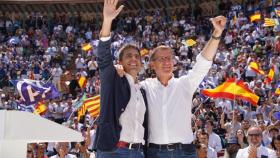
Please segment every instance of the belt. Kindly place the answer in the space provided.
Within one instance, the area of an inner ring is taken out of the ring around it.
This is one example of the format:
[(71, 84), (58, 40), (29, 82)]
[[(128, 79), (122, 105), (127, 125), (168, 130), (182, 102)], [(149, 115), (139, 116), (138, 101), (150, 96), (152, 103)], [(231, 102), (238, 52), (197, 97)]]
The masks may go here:
[(157, 144), (149, 143), (148, 147), (151, 148), (157, 149), (160, 150), (169, 150), (182, 149), (186, 149), (191, 147), (192, 146), (194, 145), (192, 144), (184, 144), (180, 143), (164, 144)]
[(139, 150), (139, 149), (143, 149), (143, 147), (142, 143), (130, 143), (122, 141), (119, 141), (116, 146), (120, 148), (125, 148)]

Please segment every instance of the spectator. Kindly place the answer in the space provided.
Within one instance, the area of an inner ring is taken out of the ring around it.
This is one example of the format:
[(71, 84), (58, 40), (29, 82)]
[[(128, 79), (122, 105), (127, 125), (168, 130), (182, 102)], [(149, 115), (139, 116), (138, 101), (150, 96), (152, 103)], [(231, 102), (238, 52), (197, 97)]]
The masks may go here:
[(239, 150), (237, 154), (236, 158), (243, 158), (244, 156), (247, 157), (260, 157), (265, 156), (269, 158), (275, 158), (276, 156), (276, 152), (268, 148), (261, 145), (262, 137), (262, 132), (261, 128), (257, 127), (250, 127), (250, 129), (248, 131), (248, 139), (249, 145), (248, 147), (243, 149), (239, 149)]

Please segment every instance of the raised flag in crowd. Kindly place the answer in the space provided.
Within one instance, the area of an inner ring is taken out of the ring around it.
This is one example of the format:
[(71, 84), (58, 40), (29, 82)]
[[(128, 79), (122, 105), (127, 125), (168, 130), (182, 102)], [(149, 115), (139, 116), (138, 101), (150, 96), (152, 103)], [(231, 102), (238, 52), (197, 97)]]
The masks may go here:
[(276, 86), (275, 94), (280, 95), (280, 82), (278, 82)]
[(47, 107), (44, 102), (38, 102), (34, 107), (34, 112), (32, 113), (40, 115), (44, 114), (47, 110)]
[(21, 80), (10, 80), (10, 81), (16, 88), (21, 98), (26, 105), (36, 104), (37, 103), (45, 99), (54, 99), (60, 97), (60, 94), (56, 88), (52, 83), (44, 83), (41, 81), (25, 79)]
[(278, 25), (279, 25), (279, 23), (277, 19), (265, 18), (264, 19), (264, 25), (262, 26), (267, 27), (272, 27)]
[(255, 72), (259, 74), (264, 75), (265, 74), (263, 70), (260, 69), (258, 64), (255, 62), (250, 62), (249, 67)]
[(208, 89), (202, 90), (202, 94), (212, 98), (224, 98), (233, 100), (237, 99), (241, 99), (249, 102), (253, 105), (257, 105), (259, 98), (259, 96), (258, 96), (251, 91), (244, 83), (242, 80), (236, 80), (235, 78), (231, 78), (229, 79), (228, 79), (223, 83), (214, 89)]
[(83, 104), (78, 111), (78, 120), (80, 120), (81, 116), (86, 114), (87, 111), (91, 117), (97, 117), (99, 115), (100, 109), (100, 95), (98, 95), (93, 97), (92, 97), (85, 100), (84, 100)]
[(253, 22), (261, 19), (261, 14), (260, 13), (256, 13), (250, 16), (250, 21)]

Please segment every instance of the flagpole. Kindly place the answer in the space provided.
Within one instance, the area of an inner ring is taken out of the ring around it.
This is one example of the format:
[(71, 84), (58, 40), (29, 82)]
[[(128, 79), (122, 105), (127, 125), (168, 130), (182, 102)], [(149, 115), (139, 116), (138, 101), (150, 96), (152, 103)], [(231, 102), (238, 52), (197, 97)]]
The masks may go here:
[(211, 98), (209, 97), (207, 97), (204, 101), (199, 104), (197, 109), (195, 110), (194, 114), (196, 114), (200, 109), (203, 103), (204, 103), (209, 99)]

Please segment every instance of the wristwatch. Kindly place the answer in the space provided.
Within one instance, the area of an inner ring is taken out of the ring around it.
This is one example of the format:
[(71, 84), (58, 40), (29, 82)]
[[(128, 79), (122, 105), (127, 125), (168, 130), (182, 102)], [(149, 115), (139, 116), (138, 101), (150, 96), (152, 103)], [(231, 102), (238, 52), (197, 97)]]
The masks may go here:
[(210, 37), (215, 40), (220, 40), (221, 38), (221, 36), (216, 37), (213, 35)]

